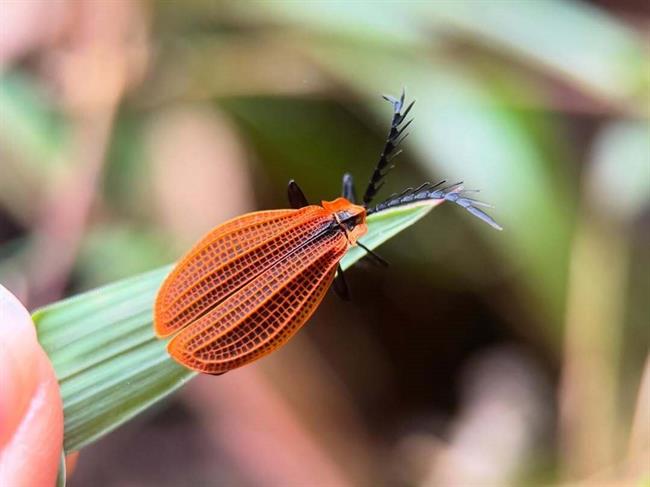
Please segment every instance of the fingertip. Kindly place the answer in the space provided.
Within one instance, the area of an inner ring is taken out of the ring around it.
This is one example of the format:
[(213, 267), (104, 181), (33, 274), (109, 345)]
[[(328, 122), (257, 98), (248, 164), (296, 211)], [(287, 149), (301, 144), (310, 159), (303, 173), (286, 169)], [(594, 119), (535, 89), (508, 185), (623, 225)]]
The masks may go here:
[(15, 430), (20, 419), (25, 413), (37, 383), (37, 368), (33, 366), (34, 361), (36, 334), (29, 314), (16, 297), (0, 284), (0, 448), (4, 445)]
[(36, 337), (36, 331), (28, 311), (18, 299), (8, 290), (0, 284), (0, 334), (5, 339), (13, 343), (19, 340), (26, 343), (31, 343)]
[(58, 383), (49, 359), (38, 343), (34, 326), (28, 312), (12, 294), (0, 285), (0, 485), (54, 485), (61, 453), (63, 433), (63, 412)]

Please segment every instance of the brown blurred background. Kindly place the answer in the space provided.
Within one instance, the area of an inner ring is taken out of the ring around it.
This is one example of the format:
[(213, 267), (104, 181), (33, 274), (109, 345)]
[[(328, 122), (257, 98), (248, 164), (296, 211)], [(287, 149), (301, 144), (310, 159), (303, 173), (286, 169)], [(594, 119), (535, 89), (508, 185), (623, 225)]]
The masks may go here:
[(491, 212), (506, 229), (499, 234), (456, 208), (444, 206), (380, 249), (392, 266), (382, 270), (362, 262), (346, 274), (354, 299), (348, 303), (329, 296), (306, 328), (281, 352), (219, 378), (199, 377), (158, 407), (82, 451), (70, 486), (227, 485), (256, 486), (485, 486), (562, 484), (635, 485), (650, 478), (650, 368), (648, 364), (650, 272), (649, 6), (645, 1), (360, 2), (263, 2), (75, 0), (0, 0), (0, 281), (32, 308), (173, 261), (206, 230), (231, 217), (255, 209), (286, 207), (286, 181), (294, 177), (313, 201), (337, 196), (343, 171), (351, 171), (361, 190), (380, 152), (391, 112), (378, 95), (406, 90), (417, 101), (412, 133), (382, 195), (428, 180), (463, 179), (497, 207)]

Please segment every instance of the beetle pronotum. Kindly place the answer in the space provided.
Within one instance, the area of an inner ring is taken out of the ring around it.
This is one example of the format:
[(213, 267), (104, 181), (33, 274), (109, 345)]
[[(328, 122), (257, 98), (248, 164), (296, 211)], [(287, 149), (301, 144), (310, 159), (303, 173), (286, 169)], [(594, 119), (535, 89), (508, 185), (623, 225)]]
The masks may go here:
[(288, 193), (291, 209), (254, 212), (233, 219), (214, 228), (183, 257), (163, 283), (157, 295), (154, 312), (154, 331), (159, 338), (174, 335), (167, 347), (171, 356), (186, 367), (200, 372), (218, 375), (256, 360), (285, 344), (307, 321), (319, 305), (333, 281), (335, 290), (345, 298), (347, 290), (339, 262), (350, 247), (360, 244), (374, 260), (384, 261), (357, 240), (367, 232), (366, 215), (423, 200), (445, 200), (454, 202), (497, 229), (502, 227), (476, 206), (490, 206), (466, 196), (460, 183), (444, 187), (444, 181), (434, 185), (427, 183), (392, 196), (374, 207), (370, 205), (390, 168), (389, 161), (399, 153), (397, 148), (406, 135), (405, 130), (412, 120), (404, 121), (414, 102), (404, 108), (404, 92), (400, 98), (384, 97), (393, 105), (393, 116), (389, 136), (359, 206), (356, 201), (352, 177), (348, 174), (343, 176), (343, 197), (311, 206), (294, 180), (289, 183)]

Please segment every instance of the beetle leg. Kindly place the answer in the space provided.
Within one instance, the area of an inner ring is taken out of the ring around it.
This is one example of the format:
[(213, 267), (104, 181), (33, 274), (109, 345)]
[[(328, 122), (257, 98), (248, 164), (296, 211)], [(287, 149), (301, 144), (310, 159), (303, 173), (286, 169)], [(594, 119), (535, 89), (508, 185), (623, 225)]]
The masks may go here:
[(367, 256), (372, 258), (373, 262), (380, 265), (384, 267), (388, 267), (389, 265), (388, 261), (387, 261), (378, 254), (367, 247), (360, 242), (358, 241), (355, 243), (360, 247), (366, 252)]
[(356, 192), (352, 175), (348, 173), (343, 174), (342, 187), (342, 196), (347, 199), (350, 203), (356, 204)]
[(333, 282), (333, 289), (340, 298), (348, 302), (350, 299), (349, 289), (342, 269), (340, 264), (337, 269), (337, 272)]
[(309, 203), (303, 192), (296, 182), (293, 179), (289, 181), (288, 188), (288, 197), (290, 205), (293, 209), (298, 209), (309, 205)]

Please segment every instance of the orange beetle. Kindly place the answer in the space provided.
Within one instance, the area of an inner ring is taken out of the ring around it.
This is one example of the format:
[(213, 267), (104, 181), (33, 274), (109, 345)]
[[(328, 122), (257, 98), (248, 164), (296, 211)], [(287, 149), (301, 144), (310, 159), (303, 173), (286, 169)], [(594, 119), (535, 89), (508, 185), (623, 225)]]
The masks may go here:
[(392, 103), (394, 112), (390, 132), (376, 168), (370, 180), (363, 198), (363, 205), (355, 204), (353, 181), (347, 173), (343, 179), (343, 197), (311, 206), (294, 180), (289, 183), (289, 200), (293, 209), (254, 212), (233, 219), (213, 229), (184, 256), (163, 283), (157, 295), (154, 312), (154, 331), (159, 338), (174, 334), (167, 347), (171, 356), (186, 367), (200, 372), (218, 375), (256, 360), (285, 344), (308, 320), (321, 302), (333, 281), (335, 291), (346, 299), (348, 290), (338, 263), (351, 246), (360, 245), (378, 262), (386, 262), (357, 240), (367, 232), (366, 215), (420, 200), (448, 200), (458, 204), (497, 229), (501, 229), (492, 218), (476, 207), (485, 204), (464, 196), (461, 183), (439, 189), (444, 182), (433, 185), (427, 183), (415, 189), (410, 188), (370, 209), (369, 205), (390, 168), (388, 163), (395, 154), (405, 129), (412, 121), (404, 122), (413, 102), (403, 112), (404, 92), (400, 98), (384, 97)]

